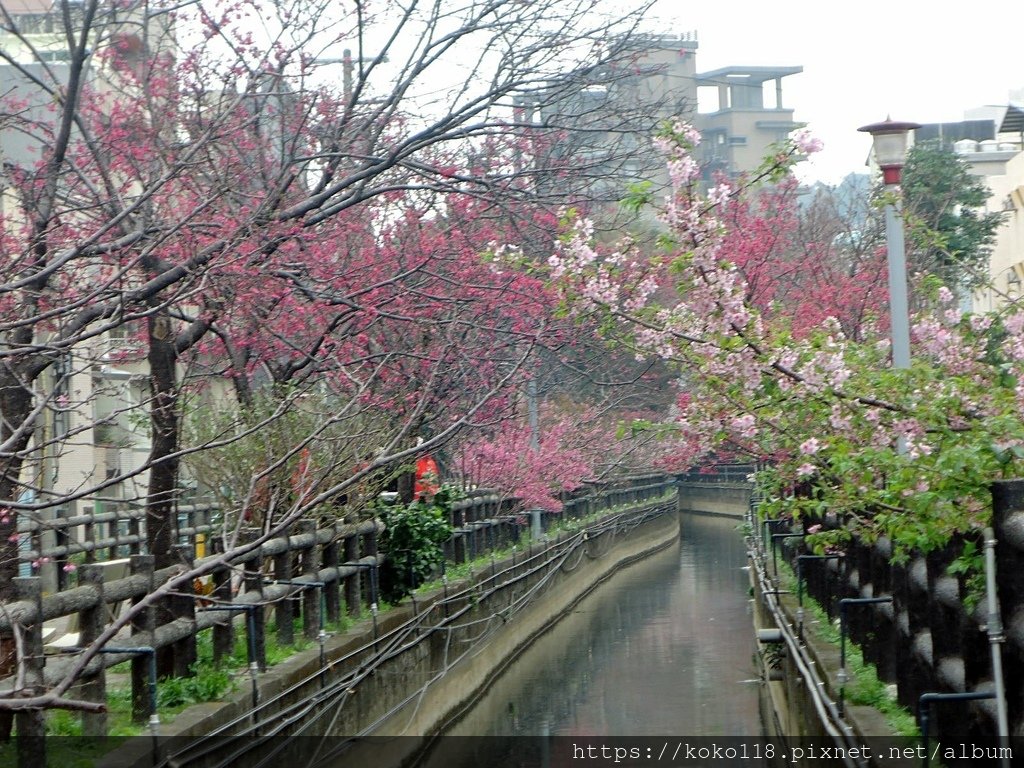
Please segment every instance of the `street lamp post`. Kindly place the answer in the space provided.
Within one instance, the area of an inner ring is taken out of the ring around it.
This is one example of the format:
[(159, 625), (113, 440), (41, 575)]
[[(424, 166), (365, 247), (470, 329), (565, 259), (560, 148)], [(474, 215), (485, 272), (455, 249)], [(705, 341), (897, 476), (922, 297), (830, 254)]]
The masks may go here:
[[(897, 369), (910, 368), (909, 310), (903, 225), (895, 204), (889, 201), (885, 207), (891, 330), (893, 367)], [(922, 126), (911, 122), (887, 121), (865, 126), (857, 130), (872, 134), (875, 159), (883, 174), (883, 181), (888, 191), (895, 192), (900, 183), (907, 152), (907, 138), (910, 131)]]

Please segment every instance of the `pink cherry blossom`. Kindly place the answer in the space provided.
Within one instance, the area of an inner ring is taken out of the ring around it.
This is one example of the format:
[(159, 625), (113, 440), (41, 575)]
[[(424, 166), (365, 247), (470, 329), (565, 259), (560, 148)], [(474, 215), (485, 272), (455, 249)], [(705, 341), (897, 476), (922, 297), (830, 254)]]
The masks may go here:
[(802, 455), (811, 456), (817, 454), (823, 446), (817, 438), (811, 437), (800, 444), (799, 448)]
[(812, 136), (809, 130), (805, 129), (801, 129), (791, 134), (791, 139), (799, 151), (805, 154), (810, 154), (818, 152), (823, 149), (823, 142), (819, 139)]

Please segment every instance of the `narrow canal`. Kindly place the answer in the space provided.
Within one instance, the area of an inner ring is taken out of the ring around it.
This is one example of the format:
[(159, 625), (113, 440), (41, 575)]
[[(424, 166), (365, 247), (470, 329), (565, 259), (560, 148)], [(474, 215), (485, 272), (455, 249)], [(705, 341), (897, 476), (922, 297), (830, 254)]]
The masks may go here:
[(623, 570), (580, 602), (572, 612), (516, 659), (460, 720), (447, 731), (445, 736), (757, 736), (761, 733), (753, 659), (755, 646), (749, 610), (745, 552), (737, 520), (684, 514), (679, 543)]

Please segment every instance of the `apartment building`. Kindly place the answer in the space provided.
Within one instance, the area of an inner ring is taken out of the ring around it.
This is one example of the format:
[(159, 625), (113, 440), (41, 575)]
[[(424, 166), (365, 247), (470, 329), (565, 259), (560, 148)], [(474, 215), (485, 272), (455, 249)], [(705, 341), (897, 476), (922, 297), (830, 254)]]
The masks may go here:
[(695, 125), (702, 133), (701, 159), (706, 175), (721, 173), (731, 176), (756, 169), (771, 145), (785, 140), (790, 133), (804, 125), (794, 120), (794, 110), (784, 105), (783, 97), (783, 79), (803, 72), (801, 66), (733, 66), (698, 74), (695, 78), (697, 87), (706, 90), (712, 89), (717, 100), (717, 107), (697, 114)]
[(666, 187), (668, 182), (662, 158), (652, 151), (650, 141), (662, 121), (680, 116), (691, 123), (702, 133), (702, 143), (696, 153), (706, 180), (719, 173), (732, 177), (757, 168), (771, 145), (785, 139), (790, 132), (802, 126), (783, 100), (783, 79), (802, 72), (801, 66), (734, 66), (701, 73), (697, 66), (698, 39), (696, 32), (636, 35), (621, 47), (614, 65), (595, 74), (594, 83), (581, 85), (570, 93), (553, 94), (546, 102), (528, 105), (534, 122), (546, 129), (562, 132), (547, 161), (556, 167), (560, 158), (572, 156), (575, 169), (571, 183), (575, 192), (592, 201), (613, 203), (622, 198), (628, 183), (651, 180), (657, 189)]
[[(100, 490), (33, 514), (37, 522), (89, 512), (119, 512), (145, 496), (148, 479), (145, 472), (104, 487), (104, 483), (145, 465), (150, 449), (149, 427), (143, 415), (148, 394), (148, 374), (143, 347), (136, 335), (141, 326), (123, 325), (108, 332), (97, 333), (69, 350), (54, 351), (54, 362), (35, 382), (41, 403), (46, 404), (35, 421), (35, 445), (22, 469), (23, 501), (44, 504), (54, 499), (73, 497), (92, 487)], [(0, 213), (7, 228), (20, 230), (32, 203), (26, 197), (38, 163), (45, 156), (55, 120), (54, 95), (68, 83), (71, 58), (66, 23), (69, 19), (73, 33), (82, 20), (82, 3), (69, 1), (66, 8), (57, 0), (0, 0), (4, 14), (0, 16), (0, 95), (7, 107), (0, 122)], [(111, 2), (100, 7), (84, 71), (89, 87), (97, 91), (128, 87), (118, 72), (93, 57), (93, 52), (114, 42), (136, 52), (138, 60), (147, 53), (142, 40), (155, 40), (168, 29), (162, 20), (157, 27), (145, 20), (143, 6)], [(104, 524), (98, 535), (112, 533), (109, 526), (127, 534), (128, 522)], [(51, 589), (55, 581), (52, 564), (39, 570)], [(43, 544), (54, 545), (54, 534), (47, 533)], [(25, 535), (20, 545), (27, 550), (31, 538)], [(47, 342), (45, 334), (36, 340), (44, 348)], [(22, 562), (22, 573), (29, 574), (29, 564)], [(132, 55), (120, 59), (132, 66)]]
[(990, 191), (985, 212), (1001, 212), (1003, 217), (989, 260), (990, 287), (977, 292), (970, 298), (973, 311), (984, 312), (998, 309), (1010, 299), (1018, 299), (1023, 295), (1024, 269), (1024, 91), (1011, 93), (1008, 105), (983, 107), (967, 111), (964, 121), (924, 125), (915, 132), (915, 141), (936, 141), (955, 152), (967, 165), (970, 173), (983, 178)]

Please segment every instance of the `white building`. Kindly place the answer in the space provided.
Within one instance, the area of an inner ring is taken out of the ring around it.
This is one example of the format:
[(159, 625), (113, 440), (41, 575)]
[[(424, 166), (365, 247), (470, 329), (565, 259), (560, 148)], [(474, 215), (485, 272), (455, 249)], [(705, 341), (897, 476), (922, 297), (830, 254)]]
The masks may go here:
[[(39, 522), (92, 512), (120, 512), (145, 497), (148, 480), (145, 472), (104, 485), (145, 465), (151, 448), (144, 404), (148, 397), (148, 371), (143, 346), (130, 332), (138, 326), (121, 325), (110, 332), (97, 333), (68, 350), (54, 350), (54, 361), (35, 382), (39, 402), (47, 405), (34, 422), (34, 444), (22, 469), (23, 500), (40, 503), (81, 496), (34, 514)], [(11, 229), (19, 227), (32, 202), (24, 200), (25, 186), (18, 181), (31, 175), (33, 167), (46, 152), (46, 130), (39, 130), (54, 120), (52, 91), (67, 82), (71, 57), (60, 0), (0, 0), (0, 48), (6, 56), (0, 64), (0, 97), (16, 100), (20, 107), (16, 114), (8, 114), (0, 132), (0, 212)], [(168, 27), (142, 29), (140, 7), (111, 2), (100, 5), (91, 51), (111, 41), (155, 39)], [(91, 54), (85, 64), (85, 77), (96, 90), (122, 88), (118, 73), (95, 63)], [(96, 524), (96, 538), (118, 531), (128, 534), (129, 522)], [(70, 1), (67, 9), (73, 26), (81, 19), (82, 3)], [(50, 589), (55, 581), (52, 564), (41, 571)], [(44, 533), (44, 546), (56, 543), (53, 532)], [(31, 522), (31, 516), (23, 515), (19, 524)], [(44, 333), (37, 343), (48, 343)], [(137, 57), (145, 55), (141, 45)]]
[(1024, 278), (1024, 106), (1011, 102), (1008, 106), (995, 108), (989, 107), (969, 112), (966, 117), (976, 120), (990, 119), (994, 128), (990, 138), (980, 139), (965, 138), (953, 142), (954, 151), (968, 164), (971, 173), (983, 178), (990, 192), (985, 212), (1001, 212), (1004, 217), (991, 253), (989, 271), (992, 287), (976, 292), (972, 299), (972, 310), (980, 312), (991, 311), (1005, 304), (1007, 300), (1021, 298)]

